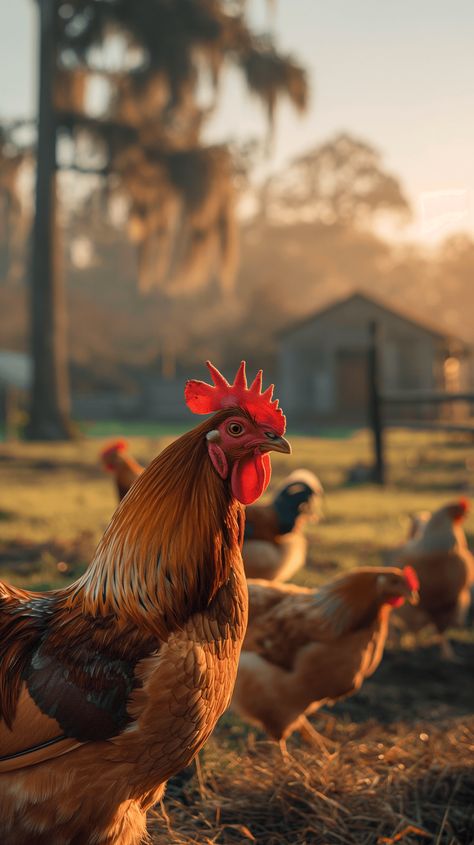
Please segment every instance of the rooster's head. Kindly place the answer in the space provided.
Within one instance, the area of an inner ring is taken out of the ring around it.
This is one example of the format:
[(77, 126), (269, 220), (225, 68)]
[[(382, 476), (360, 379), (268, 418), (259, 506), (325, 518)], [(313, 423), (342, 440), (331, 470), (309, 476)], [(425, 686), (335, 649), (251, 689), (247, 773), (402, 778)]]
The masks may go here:
[(271, 475), (270, 450), (291, 454), (291, 446), (284, 437), (286, 421), (277, 400), (272, 400), (273, 384), (262, 393), (262, 370), (258, 373), (252, 384), (248, 388), (245, 371), (245, 362), (241, 363), (233, 384), (229, 383), (211, 363), (206, 362), (214, 385), (194, 380), (187, 381), (185, 392), (187, 405), (195, 413), (204, 414), (218, 411), (214, 424), (206, 434), (208, 454), (214, 468), (221, 478), (229, 480), (233, 496), (244, 505), (250, 504), (260, 497), (268, 485)]

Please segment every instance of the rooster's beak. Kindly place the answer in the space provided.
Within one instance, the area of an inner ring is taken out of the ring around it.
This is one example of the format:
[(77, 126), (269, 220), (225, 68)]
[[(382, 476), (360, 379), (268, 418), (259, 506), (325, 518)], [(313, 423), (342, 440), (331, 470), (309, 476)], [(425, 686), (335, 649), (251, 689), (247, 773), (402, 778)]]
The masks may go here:
[(269, 451), (275, 451), (286, 454), (291, 454), (292, 451), (290, 443), (283, 437), (276, 437), (275, 439), (269, 440), (261, 445), (262, 451), (268, 452)]
[(416, 590), (412, 590), (411, 592), (408, 600), (411, 605), (417, 605), (419, 602), (419, 592)]

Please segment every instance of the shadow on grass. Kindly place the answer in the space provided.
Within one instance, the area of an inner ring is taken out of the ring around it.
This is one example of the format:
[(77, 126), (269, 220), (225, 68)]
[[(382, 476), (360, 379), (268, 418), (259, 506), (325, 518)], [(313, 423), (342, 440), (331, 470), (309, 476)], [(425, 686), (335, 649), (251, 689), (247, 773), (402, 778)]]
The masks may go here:
[(8, 582), (9, 576), (33, 576), (37, 573), (41, 573), (41, 583), (29, 583), (27, 588), (37, 590), (51, 589), (49, 580), (44, 580), (44, 575), (51, 575), (53, 579), (64, 577), (66, 583), (82, 572), (90, 560), (95, 547), (94, 536), (92, 532), (84, 532), (72, 541), (60, 541), (36, 542), (17, 539), (0, 543), (0, 561), (1, 577)]
[(2, 457), (3, 462), (12, 465), (17, 472), (30, 471), (48, 473), (72, 473), (77, 479), (78, 483), (84, 480), (91, 480), (103, 476), (104, 472), (100, 465), (99, 460), (95, 463), (86, 464), (79, 461), (65, 460), (57, 461), (44, 458), (35, 458), (17, 457), (9, 455)]
[(358, 694), (336, 704), (330, 711), (334, 716), (356, 722), (362, 722), (372, 717), (385, 724), (402, 720), (407, 723), (424, 719), (436, 721), (443, 719), (471, 714), (474, 710), (474, 642), (455, 641), (454, 648), (460, 663), (451, 663), (440, 660), (439, 649), (435, 644), (412, 649), (386, 650), (382, 662), (373, 677), (366, 681)]

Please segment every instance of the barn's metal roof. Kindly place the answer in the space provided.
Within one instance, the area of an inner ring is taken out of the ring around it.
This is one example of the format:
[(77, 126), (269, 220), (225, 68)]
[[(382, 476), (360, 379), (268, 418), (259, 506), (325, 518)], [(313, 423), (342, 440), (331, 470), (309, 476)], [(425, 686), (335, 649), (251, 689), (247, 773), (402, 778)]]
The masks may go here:
[(465, 347), (473, 346), (468, 341), (446, 328), (436, 324), (432, 321), (411, 312), (407, 309), (395, 306), (380, 298), (356, 289), (348, 295), (333, 301), (283, 329), (278, 333), (281, 338), (296, 332), (301, 328), (326, 316), (352, 301), (361, 300), (376, 306), (388, 313), (395, 316), (435, 337), (445, 340), (457, 341)]
[(23, 353), (6, 350), (0, 350), (0, 385), (4, 385), (26, 390), (30, 387), (32, 374), (31, 360), (29, 356)]

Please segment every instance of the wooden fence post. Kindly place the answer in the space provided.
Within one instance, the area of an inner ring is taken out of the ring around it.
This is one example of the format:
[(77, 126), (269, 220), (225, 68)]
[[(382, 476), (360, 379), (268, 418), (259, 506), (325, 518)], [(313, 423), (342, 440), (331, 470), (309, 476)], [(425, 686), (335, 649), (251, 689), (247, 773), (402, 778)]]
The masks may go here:
[(376, 321), (370, 321), (369, 327), (368, 370), (369, 403), (368, 412), (369, 422), (373, 433), (375, 460), (373, 470), (373, 479), (377, 484), (384, 485), (385, 479), (384, 440), (383, 435), (382, 402), (380, 391), (380, 366), (379, 343), (379, 329)]

